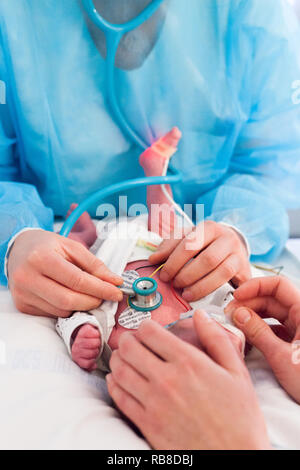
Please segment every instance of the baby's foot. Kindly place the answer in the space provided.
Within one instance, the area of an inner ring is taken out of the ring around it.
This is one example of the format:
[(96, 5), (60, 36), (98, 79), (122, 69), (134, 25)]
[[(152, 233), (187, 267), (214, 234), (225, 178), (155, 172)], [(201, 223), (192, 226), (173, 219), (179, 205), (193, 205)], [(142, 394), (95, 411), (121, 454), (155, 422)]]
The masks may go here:
[[(92, 246), (96, 240), (97, 236), (96, 228), (91, 218), (87, 212), (84, 212), (77, 221), (69, 235), (69, 239), (70, 238), (81, 243), (88, 248)], [(72, 204), (67, 214), (67, 219), (73, 211), (77, 208), (78, 204)]]
[(96, 361), (98, 357), (100, 351), (101, 345), (101, 339), (99, 329), (89, 324), (86, 324), (81, 326), (75, 331), (74, 336), (74, 341), (71, 349), (72, 357), (73, 361), (78, 364), (82, 368), (91, 371), (97, 369)]
[[(164, 154), (164, 149), (160, 147), (159, 142), (160, 142), (171, 150), (172, 149), (176, 151), (179, 142), (181, 138), (181, 133), (178, 128), (174, 127), (172, 130), (162, 137), (159, 141), (155, 142), (152, 146), (143, 153), (141, 155), (139, 160), (144, 172), (147, 177), (160, 176), (162, 175), (166, 161), (169, 157)], [(153, 153), (151, 150), (154, 148)]]

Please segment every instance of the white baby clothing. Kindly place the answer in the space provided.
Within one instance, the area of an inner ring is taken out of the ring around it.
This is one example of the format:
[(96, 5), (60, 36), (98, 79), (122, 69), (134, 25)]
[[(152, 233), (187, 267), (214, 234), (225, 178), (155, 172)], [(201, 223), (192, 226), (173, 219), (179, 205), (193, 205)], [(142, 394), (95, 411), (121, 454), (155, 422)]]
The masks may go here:
[[(91, 250), (112, 272), (121, 276), (128, 263), (140, 260), (147, 260), (153, 252), (152, 246), (158, 246), (163, 241), (158, 234), (148, 231), (147, 224), (147, 218), (141, 216), (132, 220), (127, 218), (121, 219), (117, 222), (111, 222), (103, 225), (97, 240)], [(115, 317), (119, 302), (103, 301), (100, 307), (89, 312), (77, 312), (67, 319), (59, 318), (56, 324), (57, 331), (64, 341), (71, 356), (72, 336), (77, 328), (84, 324), (90, 324), (95, 326), (99, 329), (101, 337), (101, 348), (97, 364), (99, 369), (105, 372), (109, 371), (108, 365), (111, 352), (108, 342), (115, 323)], [(244, 347), (245, 341), (243, 333), (234, 326), (224, 313), (224, 308), (232, 299), (233, 288), (229, 284), (225, 284), (210, 295), (196, 302), (190, 302), (191, 310), (202, 308), (224, 327), (238, 336)]]

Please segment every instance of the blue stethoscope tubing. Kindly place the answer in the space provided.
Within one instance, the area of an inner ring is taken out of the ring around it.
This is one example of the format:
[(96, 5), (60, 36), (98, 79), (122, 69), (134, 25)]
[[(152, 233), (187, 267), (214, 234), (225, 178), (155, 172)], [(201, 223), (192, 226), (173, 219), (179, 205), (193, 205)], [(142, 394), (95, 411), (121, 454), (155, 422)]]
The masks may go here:
[(173, 169), (172, 168), (173, 175), (169, 175), (160, 177), (146, 177), (129, 180), (111, 185), (99, 190), (88, 197), (72, 212), (65, 222), (60, 232), (60, 235), (67, 237), (79, 217), (93, 205), (98, 203), (105, 198), (117, 193), (128, 190), (150, 185), (173, 184), (181, 182), (182, 178), (180, 173)]
[(154, 0), (136, 17), (130, 21), (119, 25), (107, 22), (98, 12), (95, 7), (93, 0), (82, 0), (83, 5), (89, 18), (93, 21), (95, 25), (101, 29), (105, 36), (106, 40), (106, 48), (107, 52), (106, 57), (106, 82), (108, 99), (111, 109), (118, 124), (131, 140), (140, 146), (144, 150), (149, 146), (147, 142), (134, 131), (127, 121), (119, 106), (116, 95), (115, 76), (115, 60), (118, 47), (123, 36), (127, 33), (137, 28), (153, 16), (164, 0)]
[[(98, 12), (95, 7), (93, 0), (82, 0), (82, 3), (89, 17), (105, 34), (107, 51), (106, 58), (106, 73), (107, 93), (110, 106), (117, 123), (126, 135), (136, 144), (144, 150), (149, 146), (135, 131), (126, 119), (120, 108), (118, 103), (115, 85), (115, 60), (118, 47), (122, 38), (126, 33), (135, 29), (148, 20), (158, 9), (164, 0), (154, 0), (135, 18), (123, 24), (113, 24), (105, 20)], [(176, 184), (182, 181), (182, 174), (175, 169), (171, 169), (173, 174), (159, 177), (146, 177), (134, 179), (114, 184), (99, 190), (88, 197), (75, 209), (67, 219), (60, 231), (60, 235), (67, 237), (80, 216), (92, 206), (98, 203), (107, 197), (120, 192), (145, 186), (156, 185)]]

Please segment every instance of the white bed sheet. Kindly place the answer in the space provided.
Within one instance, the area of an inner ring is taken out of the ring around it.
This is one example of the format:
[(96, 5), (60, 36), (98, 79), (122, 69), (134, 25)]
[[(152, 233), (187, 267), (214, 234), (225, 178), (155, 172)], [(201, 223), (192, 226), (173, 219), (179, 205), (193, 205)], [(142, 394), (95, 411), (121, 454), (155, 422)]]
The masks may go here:
[[(120, 416), (112, 406), (103, 378), (97, 373), (90, 374), (81, 370), (71, 361), (62, 342), (54, 330), (54, 322), (49, 319), (31, 317), (18, 313), (13, 305), (8, 290), (0, 289), (0, 449), (101, 449), (116, 450), (149, 449), (148, 445)], [(264, 358), (254, 349), (249, 356), (247, 362), (267, 424), (272, 444), (278, 448), (300, 449), (300, 407), (280, 388)], [(286, 254), (293, 266), (293, 277), (300, 271), (294, 261)]]
[(146, 442), (135, 433), (111, 405), (104, 379), (95, 373), (90, 374), (79, 369), (70, 359), (63, 343), (54, 330), (54, 322), (50, 319), (32, 317), (18, 313), (13, 305), (8, 291), (0, 290), (0, 449), (7, 449), (133, 449), (148, 449)]

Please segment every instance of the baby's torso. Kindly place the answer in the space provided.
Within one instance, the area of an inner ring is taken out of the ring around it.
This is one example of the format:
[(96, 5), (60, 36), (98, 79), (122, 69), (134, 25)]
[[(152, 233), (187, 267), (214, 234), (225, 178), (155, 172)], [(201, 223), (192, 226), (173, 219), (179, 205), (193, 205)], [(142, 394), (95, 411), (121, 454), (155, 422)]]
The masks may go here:
[[(180, 296), (180, 292), (171, 287), (171, 283), (165, 283), (159, 279), (159, 272), (153, 275), (157, 267), (150, 266), (148, 261), (142, 260), (127, 263), (125, 270), (135, 270), (142, 277), (148, 277), (152, 276), (156, 281), (158, 285), (158, 291), (162, 297), (162, 303), (156, 310), (151, 311), (151, 319), (157, 322), (163, 326), (165, 326), (178, 320), (181, 314), (191, 309), (190, 307)], [(129, 328), (125, 328), (118, 323), (119, 317), (128, 307), (128, 296), (124, 295), (123, 300), (119, 303), (115, 318), (116, 323), (113, 329), (110, 337), (108, 343), (112, 350), (118, 348), (119, 337)]]
[[(103, 302), (100, 307), (92, 312), (101, 324), (105, 333), (104, 339), (112, 349), (116, 349), (121, 335), (126, 331), (136, 331), (143, 318), (150, 318), (164, 326), (171, 324), (179, 320), (182, 314), (186, 313), (190, 310), (203, 309), (230, 331), (240, 336), (240, 332), (231, 324), (224, 314), (224, 307), (232, 298), (232, 288), (228, 283), (204, 298), (189, 304), (181, 298), (181, 292), (173, 288), (172, 284), (161, 282), (159, 275), (159, 266), (150, 266), (149, 257), (162, 240), (160, 236), (147, 230), (147, 219), (142, 216), (137, 219), (129, 222), (125, 220), (117, 223), (106, 235), (100, 243), (96, 242), (94, 252), (112, 271), (120, 275), (127, 271), (136, 271), (136, 277), (153, 277), (158, 285), (158, 291), (162, 297), (162, 303), (157, 309), (138, 315), (133, 314), (139, 321), (131, 321), (128, 303), (128, 296), (125, 294), (121, 303), (110, 302)], [(180, 327), (172, 328), (173, 333), (179, 328), (181, 337), (192, 343), (196, 342), (191, 318), (180, 322)], [(125, 321), (121, 321), (120, 315), (125, 316)]]

